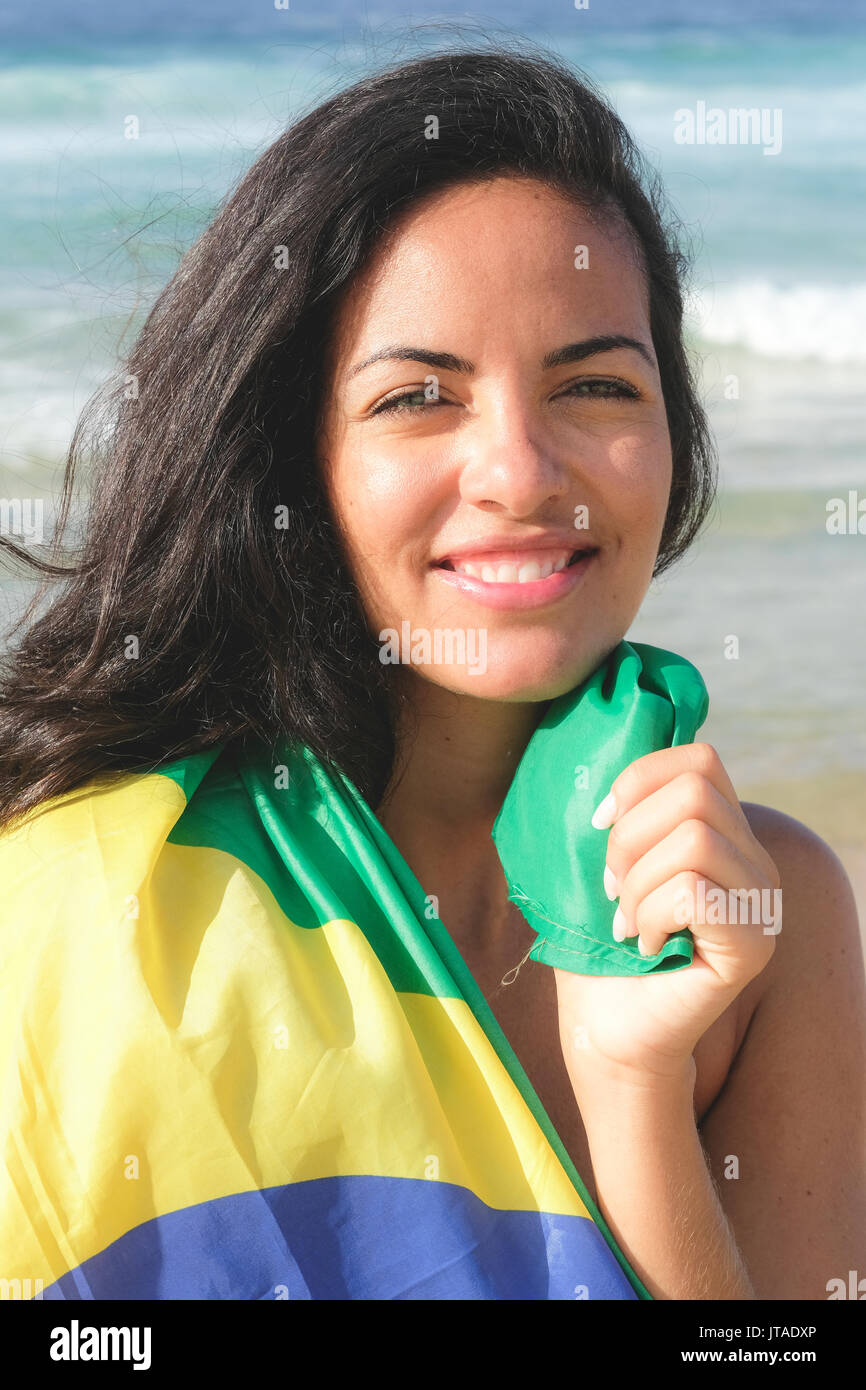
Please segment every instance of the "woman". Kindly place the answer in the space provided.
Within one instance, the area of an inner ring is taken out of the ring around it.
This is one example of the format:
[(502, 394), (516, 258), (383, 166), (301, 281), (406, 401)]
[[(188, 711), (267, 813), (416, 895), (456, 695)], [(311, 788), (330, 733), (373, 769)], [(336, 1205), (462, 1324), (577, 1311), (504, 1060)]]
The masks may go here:
[[(613, 936), (652, 957), (677, 929), (676, 892), (699, 885), (784, 893), (785, 932), (694, 922), (695, 959), (688, 969), (609, 979), (529, 963), (503, 987), (535, 936), (510, 897), (490, 831), (531, 737), (550, 702), (575, 690), (620, 646), (650, 582), (694, 540), (713, 495), (712, 449), (681, 341), (681, 259), (662, 217), (660, 195), (618, 119), (593, 89), (551, 58), (503, 49), (428, 56), (365, 79), (296, 122), (255, 163), (158, 299), (117, 386), (117, 420), (96, 479), (82, 554), (62, 592), (16, 647), (5, 681), (0, 740), (6, 895), (3, 1054), (7, 1231), (15, 1234), (19, 1279), (34, 1275), (50, 1297), (820, 1298), (857, 1263), (863, 1233), (864, 983), (855, 907), (845, 875), (828, 846), (789, 816), (739, 801), (717, 753), (704, 742), (654, 750), (623, 768), (593, 823), (609, 833), (604, 892), (620, 901)], [(445, 628), (464, 643), (415, 647)], [(84, 431), (72, 446), (63, 516)]]

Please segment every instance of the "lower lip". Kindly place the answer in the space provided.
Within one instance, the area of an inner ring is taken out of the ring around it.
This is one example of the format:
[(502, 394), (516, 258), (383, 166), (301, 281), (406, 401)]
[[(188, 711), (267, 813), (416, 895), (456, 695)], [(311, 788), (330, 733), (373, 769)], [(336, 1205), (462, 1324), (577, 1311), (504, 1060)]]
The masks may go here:
[(590, 552), (571, 565), (540, 580), (521, 583), (491, 583), (436, 566), (433, 572), (450, 585), (487, 608), (498, 610), (521, 610), (541, 607), (561, 599), (579, 586), (598, 552)]

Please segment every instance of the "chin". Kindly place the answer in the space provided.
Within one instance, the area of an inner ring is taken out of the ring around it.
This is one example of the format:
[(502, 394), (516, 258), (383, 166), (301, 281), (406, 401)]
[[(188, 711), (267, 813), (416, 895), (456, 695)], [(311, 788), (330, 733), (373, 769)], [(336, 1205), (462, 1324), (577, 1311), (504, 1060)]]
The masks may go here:
[(541, 653), (536, 646), (525, 652), (516, 651), (513, 639), (503, 638), (483, 654), (476, 652), (474, 665), (429, 666), (417, 672), (427, 680), (460, 695), (469, 695), (480, 699), (513, 703), (549, 701), (567, 693), (580, 684), (595, 667), (612, 644), (593, 645), (590, 651), (576, 651), (577, 642), (573, 641), (564, 647)]

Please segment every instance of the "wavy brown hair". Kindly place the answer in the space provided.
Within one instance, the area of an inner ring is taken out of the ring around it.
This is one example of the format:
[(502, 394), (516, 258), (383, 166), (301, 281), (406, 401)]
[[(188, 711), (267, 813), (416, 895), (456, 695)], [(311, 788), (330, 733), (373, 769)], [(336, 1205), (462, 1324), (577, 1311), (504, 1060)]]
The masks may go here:
[[(0, 825), (46, 800), (111, 772), (152, 769), (215, 744), (299, 740), (350, 778), (375, 806), (394, 769), (397, 697), (390, 669), (382, 665), (341, 551), (315, 463), (325, 357), (340, 297), (366, 263), (391, 216), (432, 190), (510, 172), (538, 177), (590, 208), (616, 209), (630, 227), (642, 254), (674, 460), (671, 495), (654, 574), (672, 565), (696, 536), (715, 492), (715, 458), (682, 338), (684, 256), (657, 177), (645, 163), (627, 130), (592, 82), (534, 44), (429, 53), (367, 76), (298, 119), (256, 160), (162, 290), (117, 377), (84, 408), (69, 449), (57, 528), (50, 559), (0, 537), (6, 555), (40, 572), (57, 591), (41, 616), (33, 617), (39, 593), (13, 631), (0, 675)], [(106, 413), (111, 425), (87, 459), (90, 500), (81, 543), (74, 552), (63, 548), (75, 477), (92, 421)], [(429, 116), (438, 116), (438, 139), (423, 138)]]

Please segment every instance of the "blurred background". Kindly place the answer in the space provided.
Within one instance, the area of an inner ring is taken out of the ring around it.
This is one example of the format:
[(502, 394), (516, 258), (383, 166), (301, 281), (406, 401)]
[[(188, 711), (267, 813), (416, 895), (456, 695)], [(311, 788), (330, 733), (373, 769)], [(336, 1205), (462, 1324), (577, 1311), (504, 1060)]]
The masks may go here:
[[(41, 500), (47, 540), (65, 455), (79, 410), (127, 351), (153, 300), (228, 190), (290, 120), (365, 72), (432, 47), (516, 34), (535, 39), (599, 81), (662, 176), (694, 265), (689, 294), (689, 335), (720, 452), (720, 499), (702, 538), (676, 569), (655, 582), (628, 636), (681, 652), (701, 669), (710, 693), (710, 715), (701, 735), (717, 745), (741, 798), (773, 805), (805, 822), (830, 842), (849, 871), (866, 926), (866, 428), (866, 245), (863, 207), (866, 94), (866, 10), (848, 0), (732, 0), (720, 7), (688, 0), (497, 0), (495, 7), (352, 0), (140, 0), (44, 1), (30, 8), (0, 0), (0, 494), (35, 508)], [(679, 143), (683, 112), (714, 109), (757, 108), (775, 122), (776, 143)], [(5, 571), (0, 577), (3, 634), (32, 587)], [(828, 528), (828, 508), (842, 519), (842, 535)], [(126, 138), (134, 116), (139, 138)]]

